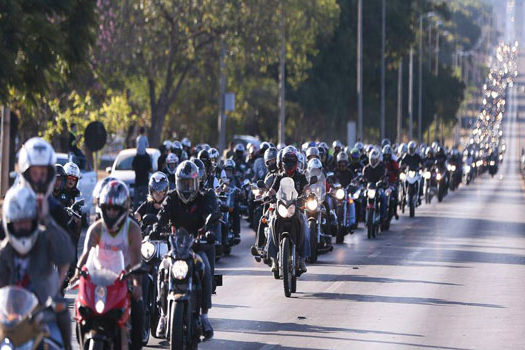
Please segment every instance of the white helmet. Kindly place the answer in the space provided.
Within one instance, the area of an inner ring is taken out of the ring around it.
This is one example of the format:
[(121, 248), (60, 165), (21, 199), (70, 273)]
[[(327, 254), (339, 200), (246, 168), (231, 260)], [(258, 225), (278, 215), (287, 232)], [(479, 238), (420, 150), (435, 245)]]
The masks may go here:
[[(38, 225), (37, 204), (36, 195), (30, 188), (21, 186), (15, 186), (8, 191), (5, 197), (3, 207), (3, 229), (10, 244), (19, 254), (24, 255), (28, 253), (33, 247), (38, 237)], [(32, 226), (29, 230), (17, 231), (14, 230), (14, 222), (27, 219), (32, 220)]]
[(81, 175), (78, 165), (72, 162), (67, 162), (63, 167), (66, 174), (68, 176), (77, 177), (75, 178), (80, 179)]
[(323, 167), (322, 162), (317, 158), (313, 158), (309, 160), (307, 166), (307, 171), (310, 172), (315, 169), (322, 169)]
[[(169, 153), (166, 158), (165, 165), (166, 163), (166, 169), (170, 174), (174, 174), (176, 170), (179, 160), (176, 154), (173, 153)], [(175, 164), (175, 168), (174, 166), (172, 170), (169, 166), (169, 164)]]
[[(26, 142), (22, 147), (19, 153), (18, 167), (19, 171), (22, 175), (22, 182), (32, 188), (36, 194), (43, 194), (47, 196), (51, 193), (56, 179), (55, 174), (56, 170), (55, 165), (57, 161), (55, 152), (51, 145), (40, 137), (33, 137)], [(34, 166), (40, 166), (47, 167), (47, 177), (35, 183), (31, 178), (29, 168)]]

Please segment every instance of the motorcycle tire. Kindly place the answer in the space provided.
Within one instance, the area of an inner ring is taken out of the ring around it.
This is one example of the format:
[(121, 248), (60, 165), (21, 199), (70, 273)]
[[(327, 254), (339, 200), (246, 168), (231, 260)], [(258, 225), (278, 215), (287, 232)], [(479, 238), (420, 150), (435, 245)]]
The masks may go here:
[(278, 280), (280, 279), (279, 266), (279, 265), (280, 264), (276, 263), (277, 267), (276, 265), (276, 269), (277, 270), (273, 271), (273, 275), (274, 279)]
[(170, 311), (169, 339), (170, 345), (170, 350), (181, 350), (189, 348), (185, 341), (185, 337), (184, 330), (185, 326), (184, 323), (184, 311), (185, 307), (184, 302), (174, 302), (171, 304)]
[(317, 246), (317, 225), (316, 221), (312, 220), (309, 222), (310, 238), (310, 253), (309, 262), (314, 263), (316, 262), (318, 257)]
[(411, 202), (410, 205), (410, 217), (414, 217), (415, 215), (415, 206), (413, 202)]
[(371, 216), (373, 214), (369, 214), (369, 216), (367, 224), (367, 235), (368, 239), (372, 239), (370, 238), (375, 237), (374, 230), (374, 224), (373, 224)]
[(232, 247), (227, 245), (225, 247), (224, 245), (223, 252), (225, 256), (230, 256), (231, 254)]
[(104, 344), (102, 340), (100, 339), (90, 339), (86, 345), (85, 343), (87, 349), (85, 350), (103, 350), (104, 348)]
[(441, 186), (438, 191), (438, 202), (442, 202), (444, 196), (443, 193), (444, 192)]
[(292, 269), (295, 269), (295, 266), (292, 266), (291, 255), (291, 245), (289, 237), (284, 237), (281, 242), (281, 247), (280, 251), (281, 255), (281, 262), (283, 275), (283, 279), (284, 293), (286, 297), (290, 297), (292, 292)]

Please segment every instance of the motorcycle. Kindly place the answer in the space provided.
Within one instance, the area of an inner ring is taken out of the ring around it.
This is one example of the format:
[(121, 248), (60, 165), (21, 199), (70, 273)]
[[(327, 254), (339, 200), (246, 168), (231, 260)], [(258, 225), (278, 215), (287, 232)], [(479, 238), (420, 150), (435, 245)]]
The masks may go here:
[(169, 251), (168, 243), (166, 239), (159, 239), (150, 235), (152, 225), (158, 221), (155, 215), (148, 214), (142, 219), (143, 233), (144, 238), (142, 242), (141, 251), (142, 259), (147, 272), (143, 279), (143, 299), (145, 307), (143, 345), (147, 345), (149, 339), (150, 331), (152, 336), (156, 337), (156, 331), (160, 315), (160, 311), (157, 302), (157, 278), (160, 264), (163, 258)]
[(425, 204), (430, 204), (434, 195), (437, 193), (437, 187), (436, 172), (434, 168), (429, 168), (431, 169), (425, 169), (423, 172), (424, 183), (423, 188), (423, 193), (425, 200)]
[(326, 210), (324, 203), (326, 192), (324, 180), (315, 184), (310, 185), (306, 191), (305, 211), (309, 227), (310, 237), (310, 254), (309, 261), (313, 263), (316, 262), (319, 254), (325, 253), (333, 250), (333, 248), (330, 235), (324, 234), (327, 225)]
[(468, 186), (473, 179), (473, 171), (471, 166), (466, 164), (465, 164), (463, 168), (463, 180), (467, 186)]
[(385, 219), (381, 224), (381, 231), (388, 231), (390, 227), (391, 221), (395, 214), (395, 210), (397, 203), (397, 199), (393, 194), (395, 193), (395, 189), (394, 185), (393, 185), (386, 188), (385, 192), (387, 207), (387, 215)]
[(454, 164), (448, 164), (448, 169), (450, 176), (450, 182), (449, 186), (451, 191), (455, 191), (459, 186), (461, 182), (462, 176), (461, 172), (462, 168), (458, 165)]
[(89, 253), (86, 265), (81, 269), (78, 283), (71, 288), (78, 289), (78, 293), (75, 301), (77, 326), (76, 332), (79, 348), (92, 350), (115, 349), (121, 349), (122, 329), (128, 326), (131, 310), (131, 302), (127, 279), (136, 274), (145, 272), (144, 268), (140, 265), (134, 267), (127, 272), (125, 271), (123, 251), (113, 251), (101, 249), (97, 246), (92, 248)]
[(367, 235), (368, 239), (375, 238), (379, 230), (380, 220), (380, 202), (379, 197), (380, 185), (382, 184), (382, 180), (377, 183), (368, 183), (366, 191), (367, 202), (365, 220), (367, 228)]
[(26, 289), (16, 286), (7, 286), (0, 289), (0, 349), (21, 350), (35, 350), (43, 344), (44, 349), (53, 350), (59, 350), (64, 348), (61, 339), (52, 339), (46, 326), (46, 322), (52, 322), (57, 318), (52, 310), (65, 307), (64, 303), (56, 303), (49, 299), (44, 305), (40, 305), (36, 296)]
[(240, 239), (235, 237), (233, 230), (234, 221), (233, 214), (235, 206), (235, 198), (240, 189), (235, 187), (231, 187), (226, 184), (222, 184), (218, 194), (219, 206), (222, 213), (222, 216), (220, 228), (220, 237), (217, 238), (216, 247), (217, 256), (225, 255), (228, 256), (231, 254), (232, 247), (240, 243)]
[(447, 173), (441, 169), (437, 168), (436, 169), (437, 193), (438, 202), (442, 202), (443, 198), (447, 194), (448, 190), (447, 177)]
[(415, 170), (409, 169), (408, 171), (400, 174), (400, 179), (403, 186), (403, 193), (404, 195), (401, 201), (402, 213), (407, 204), (409, 208), (409, 213), (410, 217), (415, 217), (415, 209), (418, 205), (419, 199), (420, 173)]
[[(202, 325), (200, 319), (202, 285), (201, 281), (204, 275), (204, 266), (202, 260), (191, 248), (198, 249), (200, 245), (206, 245), (210, 243), (204, 238), (195, 239), (185, 229), (178, 229), (174, 235), (169, 235), (171, 249), (166, 256), (169, 266), (169, 274), (162, 279), (167, 281), (168, 290), (166, 302), (167, 314), (167, 339), (170, 344), (170, 350), (187, 349), (196, 349), (202, 334)], [(207, 219), (203, 231), (208, 231), (212, 224), (219, 219), (219, 214), (210, 214)], [(222, 275), (216, 275), (213, 280), (217, 286), (222, 285)]]
[(352, 229), (356, 229), (359, 222), (365, 222), (366, 200), (365, 194), (366, 190), (364, 187), (360, 175), (351, 182), (347, 189), (348, 197), (352, 197), (355, 209), (355, 221), (351, 228)]
[(490, 160), (489, 163), (489, 168), (488, 168), (490, 176), (493, 177), (497, 173), (498, 169), (498, 165), (496, 161), (494, 160)]
[(335, 198), (336, 206), (337, 225), (336, 236), (336, 243), (341, 244), (344, 240), (344, 236), (349, 233), (352, 229), (356, 222), (356, 213), (354, 201), (348, 190), (338, 183), (336, 183), (332, 186), (331, 197)]

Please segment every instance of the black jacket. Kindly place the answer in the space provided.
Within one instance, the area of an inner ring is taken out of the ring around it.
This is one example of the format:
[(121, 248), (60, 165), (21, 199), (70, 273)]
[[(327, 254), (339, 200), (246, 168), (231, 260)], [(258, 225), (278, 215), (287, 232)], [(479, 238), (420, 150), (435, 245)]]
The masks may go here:
[(413, 155), (406, 153), (403, 157), (400, 162), (400, 167), (407, 167), (411, 170), (418, 170), (422, 164), (422, 160), (419, 154), (416, 153)]
[(363, 169), (363, 178), (366, 182), (370, 183), (371, 182), (376, 183), (382, 180), (386, 175), (386, 170), (385, 166), (383, 162), (380, 162), (375, 168), (370, 165), (365, 166)]
[[(308, 185), (308, 182), (305, 175), (297, 171), (296, 170), (293, 176), (291, 176), (295, 183), (295, 188), (299, 196), (301, 196), (305, 187)], [(290, 177), (284, 174), (282, 173), (277, 175), (274, 179), (273, 186), (272, 184), (272, 189), (277, 192), (279, 190), (281, 178), (282, 179), (285, 177)]]

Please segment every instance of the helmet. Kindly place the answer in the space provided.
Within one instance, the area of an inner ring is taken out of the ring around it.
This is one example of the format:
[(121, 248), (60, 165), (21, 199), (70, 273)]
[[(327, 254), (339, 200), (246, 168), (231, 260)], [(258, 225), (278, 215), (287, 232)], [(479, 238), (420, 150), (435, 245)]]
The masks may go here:
[(354, 146), (354, 148), (357, 148), (361, 154), (362, 152), (363, 154), (364, 147), (362, 142), (356, 142)]
[(343, 145), (340, 140), (336, 140), (332, 143), (332, 147), (335, 153), (336, 153), (342, 150), (343, 146)]
[(172, 142), (168, 140), (164, 141), (163, 144), (164, 148), (168, 151), (172, 149)]
[[(3, 228), (8, 241), (11, 245), (19, 254), (24, 255), (28, 253), (33, 247), (38, 237), (38, 227), (37, 200), (34, 192), (29, 188), (21, 186), (16, 186), (9, 189), (4, 200), (2, 214), (3, 223)], [(15, 228), (17, 222), (22, 220), (31, 220), (31, 225), (24, 228)]]
[(72, 162), (69, 162), (64, 165), (64, 170), (68, 178), (72, 178), (76, 181), (75, 184), (76, 185), (81, 175), (80, 172), (78, 165)]
[(243, 144), (241, 143), (239, 143), (234, 146), (234, 154), (239, 158), (245, 157), (244, 156), (245, 148)]
[(277, 168), (276, 160), (278, 151), (275, 147), (270, 147), (265, 151), (264, 156), (264, 160), (266, 167), (269, 171), (275, 171)]
[[(22, 147), (19, 153), (18, 167), (19, 171), (22, 175), (22, 180), (32, 188), (36, 194), (43, 194), (46, 196), (50, 194), (54, 186), (55, 176), (56, 155), (51, 145), (40, 137), (35, 137), (28, 140)], [(32, 167), (40, 167), (47, 170), (37, 171), (31, 170)]]
[(306, 156), (309, 161), (312, 158), (320, 158), (320, 153), (318, 148), (316, 147), (309, 147), (306, 151)]
[(257, 145), (250, 143), (248, 143), (247, 148), (248, 152), (250, 155), (254, 155), (259, 149)]
[(389, 160), (392, 158), (393, 151), (391, 146), (388, 144), (386, 144), (383, 148), (382, 152), (383, 154), (384, 159)]
[(181, 159), (183, 150), (182, 144), (178, 141), (173, 141), (172, 146), (172, 152), (176, 154), (179, 159)]
[(211, 173), (212, 171), (212, 163), (209, 151), (203, 149), (198, 153), (197, 158), (201, 160), (203, 162), (206, 169), (206, 172)]
[(211, 148), (211, 146), (209, 144), (205, 143), (206, 144), (202, 144), (202, 149), (209, 151)]
[(306, 163), (306, 159), (303, 153), (299, 152), (297, 152), (298, 160), (298, 167), (300, 171), (303, 171), (305, 168)]
[(374, 148), (370, 153), (369, 156), (369, 163), (374, 169), (379, 164), (380, 158), (380, 154), (378, 150)]
[(368, 155), (375, 149), (377, 148), (373, 145), (368, 145), (366, 148), (366, 152)]
[(148, 185), (149, 194), (155, 202), (156, 200), (154, 193), (162, 193), (162, 201), (169, 190), (169, 181), (166, 175), (162, 172), (156, 172), (150, 177)]
[(112, 177), (107, 177), (97, 182), (97, 183), (94, 188), (92, 195), (95, 205), (98, 206), (99, 202), (100, 195), (102, 188), (104, 188), (105, 185), (111, 181), (116, 180), (118, 180), (116, 178)]
[(308, 161), (307, 169), (308, 173), (312, 172), (312, 170), (317, 169), (322, 169), (323, 167), (323, 166), (320, 160), (316, 158), (313, 158)]
[(211, 166), (215, 169), (218, 165), (220, 156), (219, 151), (215, 148), (211, 148), (208, 152), (211, 164)]
[(328, 154), (328, 149), (324, 147), (320, 144), (317, 148), (318, 148), (319, 156), (320, 159), (323, 163), (326, 162)]
[(235, 169), (236, 165), (235, 161), (233, 159), (229, 158), (224, 163), (223, 169)]
[(425, 151), (425, 156), (428, 158), (430, 158), (434, 156), (434, 151), (431, 147), (427, 147)]
[(307, 150), (310, 146), (309, 147), (309, 142), (304, 142), (301, 147), (302, 152), (306, 152)]
[(174, 174), (176, 170), (177, 166), (178, 162), (179, 164), (179, 159), (176, 154), (172, 153), (169, 153), (166, 158), (165, 165), (166, 163), (166, 169), (170, 174)]
[(206, 178), (207, 174), (205, 165), (201, 160), (197, 158), (193, 158), (191, 161), (198, 167), (199, 173), (199, 179), (202, 185), (206, 180)]
[(410, 155), (414, 155), (416, 152), (416, 150), (417, 146), (415, 141), (410, 141), (408, 144), (407, 148)]
[(350, 152), (350, 157), (351, 155), (352, 162), (358, 162), (360, 160), (361, 154), (361, 153), (358, 148), (354, 147)]
[[(125, 221), (130, 207), (130, 195), (129, 190), (125, 183), (119, 180), (114, 180), (109, 182), (102, 188), (99, 200), (99, 204), (102, 214), (102, 219), (108, 230), (112, 232), (117, 232)], [(113, 216), (108, 214), (111, 209), (119, 211)]]
[(60, 177), (65, 178), (67, 175), (65, 171), (63, 166), (61, 164), (57, 164), (56, 163), (55, 168), (56, 177)]
[(437, 149), (439, 145), (440, 144), (436, 141), (434, 141), (435, 142), (432, 142), (431, 146), (434, 150), (438, 150)]
[(292, 176), (294, 174), (298, 167), (298, 162), (299, 162), (296, 148), (292, 146), (286, 146), (283, 151), (282, 160), (283, 166), (285, 171), (288, 176)]
[(278, 170), (282, 170), (283, 169), (282, 158), (283, 153), (283, 149), (279, 149), (277, 155), (276, 162)]
[(190, 147), (191, 149), (191, 141), (187, 138), (186, 137), (181, 140), (181, 142), (182, 146), (189, 149)]
[(384, 138), (381, 142), (381, 147), (383, 148), (387, 145), (391, 145), (391, 141), (387, 138)]
[(347, 162), (349, 161), (348, 154), (344, 152), (339, 152), (336, 158), (337, 163), (342, 162)]
[(324, 142), (320, 142), (317, 147), (320, 148), (324, 148), (325, 152), (328, 153), (329, 149), (328, 145)]
[(403, 143), (399, 145), (398, 150), (399, 154), (402, 155), (406, 154), (408, 151), (408, 147), (406, 143)]
[(184, 162), (180, 163), (175, 174), (175, 187), (181, 201), (185, 204), (194, 200), (199, 190), (199, 168), (192, 161), (186, 160)]
[(269, 143), (265, 141), (266, 142), (262, 142), (260, 146), (260, 154), (263, 155), (264, 155), (265, 151), (271, 147)]
[(438, 146), (436, 153), (436, 154), (440, 156), (444, 156), (445, 154), (444, 148), (440, 146)]

